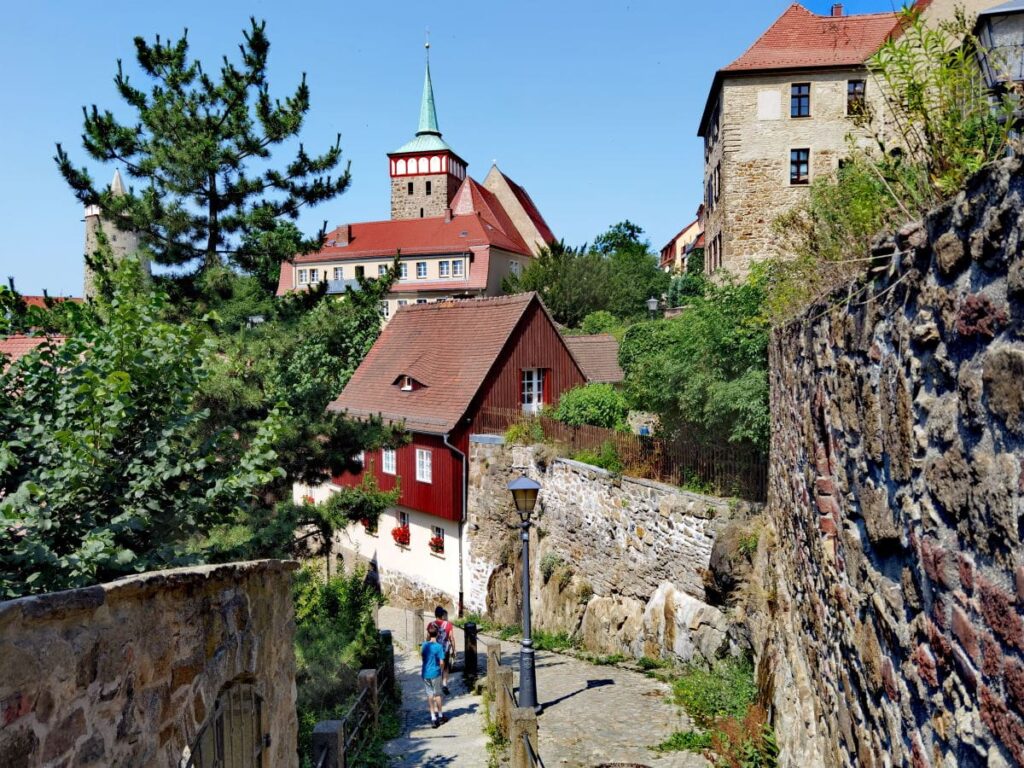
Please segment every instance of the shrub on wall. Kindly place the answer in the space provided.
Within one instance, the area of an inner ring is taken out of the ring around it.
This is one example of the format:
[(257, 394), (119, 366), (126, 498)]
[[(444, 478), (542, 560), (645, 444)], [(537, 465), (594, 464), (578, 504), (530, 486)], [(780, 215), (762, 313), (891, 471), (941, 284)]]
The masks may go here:
[(605, 310), (598, 310), (587, 315), (583, 320), (581, 325), (581, 329), (584, 334), (594, 334), (611, 333), (617, 329), (622, 325), (621, 321), (611, 313)]
[(557, 420), (573, 426), (589, 425), (611, 429), (625, 429), (629, 410), (625, 396), (612, 385), (603, 383), (593, 383), (571, 389), (562, 395), (557, 406), (552, 415)]

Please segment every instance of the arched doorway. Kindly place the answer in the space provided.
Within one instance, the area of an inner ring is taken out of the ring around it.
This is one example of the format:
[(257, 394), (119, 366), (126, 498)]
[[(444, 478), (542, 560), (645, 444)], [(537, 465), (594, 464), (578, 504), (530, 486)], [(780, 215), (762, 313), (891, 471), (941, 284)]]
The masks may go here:
[(222, 689), (209, 716), (195, 739), (186, 768), (264, 768), (263, 755), (270, 735), (264, 733), (262, 721), (262, 700), (253, 684), (235, 683)]

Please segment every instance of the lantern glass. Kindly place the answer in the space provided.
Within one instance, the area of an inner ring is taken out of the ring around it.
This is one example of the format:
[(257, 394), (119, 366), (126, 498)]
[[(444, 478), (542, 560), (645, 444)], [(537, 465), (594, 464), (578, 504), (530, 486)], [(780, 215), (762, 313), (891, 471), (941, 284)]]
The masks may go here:
[(995, 89), (1008, 83), (1024, 81), (1024, 7), (1003, 12), (998, 7), (979, 15), (977, 34), (980, 46), (979, 56), (986, 81), (990, 88)]
[(532, 513), (536, 504), (540, 488), (540, 484), (524, 476), (522, 476), (508, 484), (508, 489), (512, 494), (517, 511), (522, 519), (526, 521)]
[(653, 313), (657, 311), (659, 302), (657, 298), (651, 297), (646, 302), (649, 311)]

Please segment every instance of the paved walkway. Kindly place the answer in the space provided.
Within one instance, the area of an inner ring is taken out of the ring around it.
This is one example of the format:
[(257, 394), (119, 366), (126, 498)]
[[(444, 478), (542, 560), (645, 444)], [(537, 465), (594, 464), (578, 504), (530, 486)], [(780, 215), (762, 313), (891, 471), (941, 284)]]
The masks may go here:
[[(547, 768), (595, 768), (606, 765), (659, 768), (707, 768), (711, 764), (696, 754), (681, 752), (661, 754), (649, 749), (667, 739), (674, 732), (692, 727), (687, 717), (667, 700), (669, 686), (639, 673), (612, 666), (599, 666), (556, 653), (537, 652), (537, 687), (544, 710), (538, 721), (539, 752)], [(399, 768), (425, 767), (484, 768), (488, 765), (487, 739), (484, 734), (480, 697), (472, 695), (457, 672), (450, 679), (451, 694), (444, 708), (451, 721), (437, 729), (431, 729), (419, 674), (418, 643), (427, 619), (395, 608), (381, 608), (378, 619), (379, 627), (392, 630), (396, 645), (396, 673), (402, 686), (403, 735), (388, 744), (387, 751)], [(502, 663), (513, 667), (518, 678), (518, 643), (503, 642)], [(486, 664), (483, 643), (494, 640), (480, 636), (479, 670), (483, 676)], [(455, 633), (460, 657), (463, 649), (461, 631)]]
[[(420, 674), (420, 662), (417, 638), (423, 633), (426, 623), (418, 617), (396, 609), (382, 608), (378, 616), (379, 628), (392, 630), (395, 643), (396, 675), (402, 689), (402, 735), (386, 745), (386, 753), (392, 757), (393, 768), (484, 768), (488, 765), (487, 738), (483, 731), (484, 723), (481, 710), (481, 697), (471, 694), (459, 671), (450, 675), (449, 684), (452, 696), (446, 697), (444, 712), (450, 721), (436, 729), (432, 729)], [(457, 635), (457, 645), (461, 662), (461, 635)]]

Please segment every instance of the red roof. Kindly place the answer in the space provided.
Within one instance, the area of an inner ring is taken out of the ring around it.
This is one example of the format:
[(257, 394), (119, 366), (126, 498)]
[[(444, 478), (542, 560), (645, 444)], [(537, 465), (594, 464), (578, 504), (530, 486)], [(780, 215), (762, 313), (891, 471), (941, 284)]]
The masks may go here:
[(618, 362), (619, 343), (611, 334), (596, 334), (594, 335), (566, 336), (564, 341), (581, 367), (588, 381), (602, 383), (618, 383), (624, 381), (624, 374)]
[[(381, 416), (388, 421), (405, 423), (407, 430), (443, 435), (453, 430), (465, 414), (489, 372), (532, 302), (541, 303), (535, 292), (499, 297), (443, 302), (402, 307), (394, 315), (339, 397), (328, 406), (329, 410), (346, 412), (355, 417)], [(411, 391), (402, 391), (397, 383), (402, 376), (410, 376), (418, 385)]]
[(726, 72), (822, 67), (860, 66), (877, 51), (894, 30), (899, 18), (894, 12), (840, 16), (819, 16), (795, 2), (779, 18), (744, 54), (722, 70)]
[[(46, 308), (46, 297), (33, 295), (22, 295), (21, 297), (25, 302), (27, 306), (42, 308)], [(76, 297), (49, 297), (53, 302), (58, 303), (68, 301), (77, 303), (81, 303), (83, 299)]]
[(452, 200), (451, 208), (454, 215), (459, 216), (478, 213), (486, 224), (496, 227), (516, 245), (517, 252), (530, 253), (530, 250), (504, 208), (493, 193), (468, 176)]
[(518, 200), (538, 231), (545, 243), (549, 245), (555, 241), (555, 237), (534, 203), (525, 189), (516, 183), (503, 173), (499, 171), (512, 190)]
[(60, 335), (42, 336), (34, 336), (14, 335), (0, 339), (0, 356), (6, 358), (5, 365), (15, 362), (44, 343), (48, 339), (54, 343), (62, 343), (66, 337)]
[(793, 3), (740, 57), (716, 73), (703, 114), (698, 135), (703, 136), (723, 76), (782, 70), (803, 70), (821, 68), (852, 67), (862, 66), (882, 45), (888, 38), (899, 30), (900, 16), (893, 12), (831, 16), (816, 15), (798, 3)]

